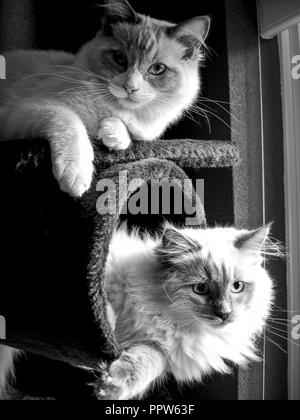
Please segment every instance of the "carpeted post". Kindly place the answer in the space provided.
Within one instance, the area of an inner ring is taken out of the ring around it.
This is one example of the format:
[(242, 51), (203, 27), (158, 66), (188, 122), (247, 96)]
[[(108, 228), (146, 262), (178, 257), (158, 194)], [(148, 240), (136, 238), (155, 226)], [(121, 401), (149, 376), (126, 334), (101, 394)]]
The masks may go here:
[[(183, 183), (187, 178), (183, 170), (165, 157), (189, 166), (212, 166), (233, 165), (238, 157), (236, 149), (231, 144), (194, 142), (170, 143), (156, 142), (151, 144), (138, 142), (125, 153), (110, 154), (101, 147), (96, 150), (96, 173), (92, 189), (80, 200), (75, 200), (60, 191), (52, 175), (49, 149), (46, 141), (32, 141), (9, 142), (0, 144), (1, 203), (0, 216), (2, 253), (1, 260), (0, 301), (0, 315), (6, 319), (6, 340), (1, 342), (26, 351), (39, 354), (77, 366), (94, 368), (101, 359), (109, 360), (118, 356), (118, 346), (107, 320), (103, 272), (112, 232), (121, 220), (120, 211), (140, 186), (154, 180), (169, 182), (176, 180)], [(111, 214), (100, 214), (98, 205), (101, 192), (96, 190), (99, 180), (110, 180), (115, 187), (107, 196), (108, 203), (116, 197), (117, 210)], [(204, 208), (199, 204), (197, 210), (197, 224), (205, 224)], [(185, 213), (166, 216), (180, 223), (185, 223)], [(189, 185), (189, 191), (183, 191), (187, 199), (195, 200), (195, 193)], [(120, 174), (126, 174), (127, 180), (124, 185), (120, 185)], [(158, 229), (163, 217), (156, 214), (155, 223)], [(151, 213), (145, 217), (145, 225), (151, 225)]]

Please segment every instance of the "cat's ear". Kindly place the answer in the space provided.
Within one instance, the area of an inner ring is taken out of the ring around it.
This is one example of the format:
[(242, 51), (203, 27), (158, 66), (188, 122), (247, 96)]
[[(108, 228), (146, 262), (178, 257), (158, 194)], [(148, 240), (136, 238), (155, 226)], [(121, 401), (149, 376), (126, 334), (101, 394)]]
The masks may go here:
[(157, 250), (157, 254), (160, 258), (161, 262), (164, 264), (180, 265), (184, 260), (186, 255), (188, 255), (201, 251), (201, 246), (195, 241), (168, 223), (165, 227), (161, 240), (161, 243)]
[(255, 230), (243, 232), (238, 235), (234, 242), (234, 245), (238, 250), (250, 253), (256, 253), (260, 254), (262, 251), (269, 237), (272, 223), (262, 227)]
[(131, 6), (127, 0), (106, 0), (104, 7), (105, 11), (104, 16), (102, 20), (101, 30), (98, 32), (98, 36), (103, 36), (103, 34), (107, 36), (112, 36), (112, 25), (122, 22), (130, 23), (134, 24), (138, 23), (139, 19), (138, 15)]
[(137, 14), (127, 0), (106, 0), (105, 7), (105, 16), (104, 20), (108, 23), (113, 24), (121, 21), (126, 22), (132, 23), (136, 23), (138, 19), (138, 15)]
[(211, 20), (209, 16), (201, 16), (191, 19), (187, 20), (171, 28), (169, 32), (170, 36), (176, 38), (181, 41), (188, 41), (193, 47), (197, 49), (205, 44), (205, 41), (209, 33), (211, 24)]

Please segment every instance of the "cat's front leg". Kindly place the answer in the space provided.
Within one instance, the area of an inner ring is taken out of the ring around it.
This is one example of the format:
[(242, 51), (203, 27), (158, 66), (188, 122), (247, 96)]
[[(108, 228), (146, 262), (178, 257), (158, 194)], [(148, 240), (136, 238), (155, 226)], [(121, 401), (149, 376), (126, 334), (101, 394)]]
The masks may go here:
[(25, 100), (18, 105), (4, 110), (0, 110), (0, 138), (5, 140), (16, 139), (22, 139), (36, 137), (40, 137), (48, 139), (51, 147), (53, 171), (54, 175), (63, 191), (74, 197), (80, 197), (89, 189), (92, 181), (94, 168), (93, 166), (94, 154), (91, 142), (84, 124), (81, 119), (74, 111), (63, 104), (52, 100), (42, 101)]
[(124, 150), (128, 148), (131, 143), (131, 139), (127, 128), (123, 122), (119, 118), (111, 117), (105, 117), (100, 123), (100, 127), (97, 138), (98, 140), (102, 140), (103, 144), (109, 149), (118, 151), (119, 150)]
[(101, 400), (127, 400), (141, 398), (149, 388), (156, 380), (164, 375), (166, 364), (165, 356), (157, 349), (153, 346), (149, 345), (137, 345), (128, 350), (123, 352), (120, 358), (114, 362), (108, 369), (106, 365), (101, 365), (101, 375), (95, 385), (95, 393), (97, 398)]

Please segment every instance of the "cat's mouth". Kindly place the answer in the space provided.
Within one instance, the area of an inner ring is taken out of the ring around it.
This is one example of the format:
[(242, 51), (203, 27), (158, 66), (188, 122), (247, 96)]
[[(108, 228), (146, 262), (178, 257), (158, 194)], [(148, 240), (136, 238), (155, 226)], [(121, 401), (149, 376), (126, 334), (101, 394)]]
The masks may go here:
[(221, 328), (226, 326), (234, 322), (234, 320), (233, 318), (229, 318), (225, 320), (220, 319), (219, 317), (207, 316), (200, 316), (200, 319), (204, 322), (216, 328)]
[(116, 86), (111, 85), (110, 87), (109, 85), (109, 90), (111, 94), (117, 101), (120, 105), (126, 108), (126, 107), (130, 109), (135, 109), (140, 107), (151, 101), (152, 98), (138, 96), (136, 93), (129, 94), (129, 93), (122, 89), (117, 89)]

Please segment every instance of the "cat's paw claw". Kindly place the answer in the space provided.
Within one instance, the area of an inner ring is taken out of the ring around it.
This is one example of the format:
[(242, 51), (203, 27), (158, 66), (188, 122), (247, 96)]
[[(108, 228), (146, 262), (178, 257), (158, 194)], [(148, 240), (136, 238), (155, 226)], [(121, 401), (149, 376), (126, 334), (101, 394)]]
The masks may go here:
[(114, 150), (117, 151), (121, 150), (125, 150), (130, 146), (131, 140), (127, 128), (121, 120), (117, 118), (105, 118), (102, 122), (97, 136), (98, 140), (102, 140), (103, 144), (110, 150)]

